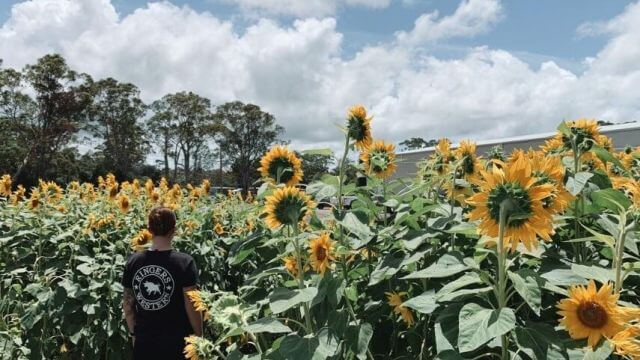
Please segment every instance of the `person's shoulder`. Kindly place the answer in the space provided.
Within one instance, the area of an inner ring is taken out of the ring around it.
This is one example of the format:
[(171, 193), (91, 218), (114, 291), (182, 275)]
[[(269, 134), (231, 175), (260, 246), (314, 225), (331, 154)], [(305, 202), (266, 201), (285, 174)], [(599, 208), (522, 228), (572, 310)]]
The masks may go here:
[(186, 253), (175, 250), (176, 251), (173, 251), (171, 255), (175, 258), (188, 263), (188, 262), (193, 261), (193, 257), (190, 255)]
[(140, 259), (144, 258), (146, 254), (146, 252), (144, 251), (142, 252), (135, 252), (129, 255), (126, 264), (130, 264), (134, 263)]

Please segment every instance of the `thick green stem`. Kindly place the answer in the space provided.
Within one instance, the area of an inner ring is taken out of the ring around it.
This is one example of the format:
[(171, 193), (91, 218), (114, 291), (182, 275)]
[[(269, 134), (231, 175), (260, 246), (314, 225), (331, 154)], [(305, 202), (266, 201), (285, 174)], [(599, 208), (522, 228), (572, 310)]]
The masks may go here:
[[(505, 201), (500, 205), (499, 224), (499, 234), (496, 248), (498, 263), (498, 281), (497, 286), (498, 308), (499, 314), (506, 306), (507, 299), (506, 294), (506, 253), (504, 247), (504, 239), (508, 216), (509, 208), (511, 204), (507, 201)], [(508, 334), (501, 335), (501, 346), (502, 350), (501, 359), (505, 360), (509, 359), (508, 344)]]
[(350, 135), (346, 134), (345, 139), (345, 145), (343, 155), (340, 164), (339, 176), (338, 199), (338, 208), (341, 212), (343, 209), (343, 187), (345, 171), (345, 165), (347, 157), (349, 150), (349, 136)]
[(635, 227), (635, 221), (627, 227), (626, 224), (626, 212), (621, 212), (619, 222), (620, 220), (619, 234), (618, 238), (616, 242), (615, 251), (613, 262), (613, 268), (615, 272), (615, 292), (618, 293), (621, 291), (624, 279), (622, 277), (622, 270), (625, 246), (626, 234), (630, 231)]
[[(298, 236), (299, 234), (297, 225), (293, 225), (294, 233), (294, 238), (293, 236), (294, 243), (296, 260), (298, 285), (300, 290), (305, 289), (304, 280), (304, 274), (302, 264), (301, 252), (300, 247), (298, 241)], [(307, 333), (312, 333), (313, 329), (310, 316), (310, 310), (308, 302), (304, 302), (303, 305), (304, 316), (306, 327)]]

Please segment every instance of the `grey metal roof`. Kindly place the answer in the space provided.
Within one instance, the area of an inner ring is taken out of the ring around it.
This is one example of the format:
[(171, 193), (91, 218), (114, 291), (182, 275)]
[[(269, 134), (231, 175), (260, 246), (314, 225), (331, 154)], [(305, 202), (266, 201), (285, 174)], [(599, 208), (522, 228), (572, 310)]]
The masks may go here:
[[(509, 153), (516, 149), (523, 149), (536, 148), (541, 145), (548, 139), (554, 136), (556, 132), (543, 133), (488, 140), (477, 141), (477, 154), (483, 154), (489, 151), (493, 146), (500, 145), (504, 148), (505, 153)], [(602, 126), (600, 132), (612, 138), (614, 146), (619, 149), (628, 145), (633, 147), (640, 146), (640, 123), (629, 123), (625, 124)], [(397, 169), (394, 175), (395, 178), (411, 176), (415, 175), (417, 168), (417, 164), (435, 151), (435, 147), (429, 147), (421, 149), (401, 152), (397, 153)], [(455, 143), (450, 147), (455, 148), (459, 146), (459, 143)]]

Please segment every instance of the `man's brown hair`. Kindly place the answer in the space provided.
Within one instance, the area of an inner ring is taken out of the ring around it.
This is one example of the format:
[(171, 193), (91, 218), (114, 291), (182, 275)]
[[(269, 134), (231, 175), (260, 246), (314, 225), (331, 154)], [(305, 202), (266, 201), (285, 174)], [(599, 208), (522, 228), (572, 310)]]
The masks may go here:
[(149, 230), (153, 235), (162, 236), (166, 236), (170, 234), (174, 229), (176, 224), (176, 215), (172, 209), (165, 207), (159, 206), (153, 208), (150, 212), (148, 218), (148, 226)]

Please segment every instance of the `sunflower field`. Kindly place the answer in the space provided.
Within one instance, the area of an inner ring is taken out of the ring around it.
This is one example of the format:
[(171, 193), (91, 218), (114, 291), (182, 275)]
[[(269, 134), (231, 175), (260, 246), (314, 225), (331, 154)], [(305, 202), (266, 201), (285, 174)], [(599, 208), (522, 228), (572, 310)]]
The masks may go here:
[[(50, 181), (31, 189), (13, 186), (8, 174), (0, 180), (0, 353), (7, 359), (130, 359), (131, 347), (121, 310), (123, 265), (130, 253), (148, 248), (151, 235), (146, 229), (146, 214), (158, 203), (175, 209), (179, 222), (173, 247), (193, 255), (200, 270), (200, 290), (187, 294), (205, 316), (205, 336), (186, 338), (185, 359), (640, 359), (640, 255), (638, 248), (640, 209), (640, 148), (617, 151), (593, 120), (562, 121), (555, 136), (539, 149), (522, 149), (506, 155), (497, 149), (482, 157), (471, 140), (452, 150), (448, 139), (440, 139), (436, 151), (420, 164), (416, 179), (393, 178), (397, 163), (393, 145), (372, 137), (372, 119), (363, 106), (356, 106), (348, 110), (339, 175), (327, 175), (313, 184), (301, 185), (301, 162), (289, 148), (277, 146), (266, 152), (259, 165), (263, 181), (257, 195), (211, 195), (208, 181), (196, 186), (137, 180), (121, 183), (110, 174), (96, 184), (69, 183), (65, 189)], [(366, 184), (349, 180), (345, 174), (350, 154), (358, 153)], [(347, 209), (342, 203), (345, 195), (355, 199)]]

